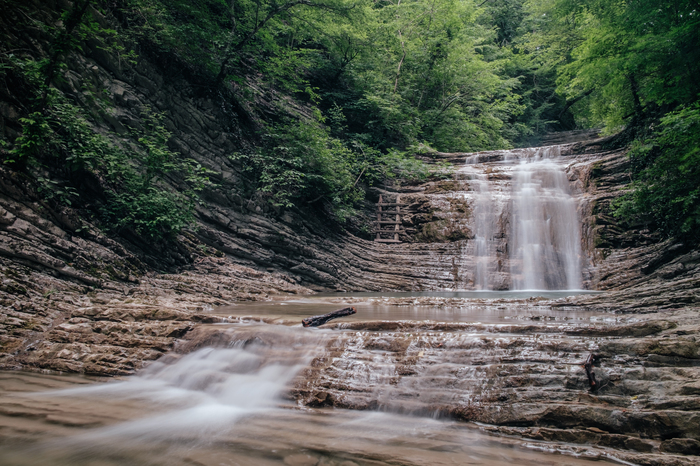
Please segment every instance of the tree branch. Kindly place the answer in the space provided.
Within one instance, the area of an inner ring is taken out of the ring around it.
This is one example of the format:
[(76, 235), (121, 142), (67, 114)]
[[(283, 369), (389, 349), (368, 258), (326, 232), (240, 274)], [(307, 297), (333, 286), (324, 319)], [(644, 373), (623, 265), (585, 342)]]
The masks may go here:
[(261, 29), (271, 20), (280, 14), (300, 5), (332, 11), (346, 11), (355, 7), (347, 8), (338, 8), (322, 3), (313, 2), (309, 0), (293, 0), (271, 9), (263, 20), (258, 20), (258, 11), (256, 11), (255, 27), (240, 41), (229, 49), (226, 57), (222, 63), (221, 67), (216, 79), (217, 85), (221, 84), (225, 76), (228, 65), (233, 58), (233, 56), (237, 53), (254, 38)]
[(39, 106), (39, 110), (43, 110), (46, 106), (48, 95), (48, 89), (54, 77), (57, 67), (62, 55), (70, 49), (70, 37), (75, 29), (81, 22), (92, 0), (83, 0), (82, 5), (76, 1), (67, 19), (64, 31), (61, 32), (53, 45), (53, 51), (46, 70), (42, 93)]
[(558, 118), (561, 118), (564, 114), (567, 111), (576, 103), (582, 99), (588, 96), (594, 92), (594, 89), (590, 89), (577, 97), (571, 101), (567, 101), (565, 106), (558, 116)]

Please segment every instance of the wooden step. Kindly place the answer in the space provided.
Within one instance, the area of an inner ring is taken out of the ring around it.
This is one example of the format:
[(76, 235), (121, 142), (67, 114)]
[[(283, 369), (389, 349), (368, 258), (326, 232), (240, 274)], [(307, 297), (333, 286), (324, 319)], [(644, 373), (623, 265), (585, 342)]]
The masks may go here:
[(389, 239), (374, 239), (374, 242), (385, 243), (401, 243), (403, 242), (399, 240)]
[(378, 203), (377, 206), (380, 207), (387, 207), (391, 206), (392, 207), (401, 206), (405, 206), (408, 204), (398, 203)]
[(392, 214), (397, 215), (395, 214), (401, 215), (401, 213), (397, 211), (377, 211), (377, 214)]
[(386, 220), (376, 221), (376, 220), (372, 222), (376, 224), (387, 224), (402, 225), (402, 221), (390, 220)]

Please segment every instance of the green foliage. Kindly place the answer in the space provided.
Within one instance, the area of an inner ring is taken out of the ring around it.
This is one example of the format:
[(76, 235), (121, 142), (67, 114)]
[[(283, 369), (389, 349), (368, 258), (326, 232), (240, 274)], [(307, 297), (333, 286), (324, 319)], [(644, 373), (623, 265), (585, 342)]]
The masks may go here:
[(354, 185), (349, 165), (352, 154), (340, 141), (329, 136), (328, 130), (311, 121), (300, 120), (269, 126), (263, 136), (263, 145), (252, 152), (232, 154), (231, 159), (242, 162), (242, 169), (248, 176), (254, 190), (262, 193), (276, 206), (291, 207), (296, 203), (313, 201), (325, 196), (337, 211), (359, 199), (359, 193)]
[(118, 232), (123, 229), (128, 229), (150, 241), (159, 241), (173, 239), (183, 228), (191, 225), (194, 221), (193, 212), (193, 200), (185, 195), (154, 186), (133, 186), (125, 185), (123, 190), (108, 192), (108, 201), (100, 209), (102, 216), (110, 230)]
[[(198, 191), (213, 184), (208, 179), (212, 172), (191, 159), (186, 159), (166, 147), (171, 135), (162, 124), (163, 114), (152, 114), (149, 108), (143, 114), (144, 130), (140, 131), (133, 130), (140, 146), (128, 156), (125, 151), (117, 150), (113, 159), (103, 157), (99, 162), (111, 161), (105, 175), (114, 188), (108, 192), (108, 201), (101, 208), (101, 212), (110, 229), (115, 230), (126, 228), (133, 230), (139, 235), (155, 241), (172, 238), (183, 228), (194, 223), (193, 213)], [(165, 183), (172, 174), (186, 181), (187, 188), (176, 191), (166, 187)]]
[(45, 149), (51, 129), (44, 115), (40, 112), (32, 112), (26, 117), (19, 118), (19, 122), (23, 125), (23, 133), (14, 141), (14, 147), (8, 151), (14, 158), (5, 160), (4, 163), (14, 163), (18, 160), (29, 158), (38, 154)]
[[(524, 110), (515, 91), (520, 79), (503, 71), (511, 58), (484, 57), (483, 46), (495, 37), (488, 27), (477, 23), (478, 10), (472, 1), (442, 0), (429, 3), (412, 0), (395, 3), (375, 3), (364, 0), (280, 1), (276, 0), (228, 2), (217, 0), (184, 1), (123, 0), (134, 36), (155, 45), (230, 86), (243, 99), (260, 98), (263, 86), (248, 87), (252, 66), (270, 90), (283, 91), (316, 104), (323, 110), (340, 109), (347, 121), (344, 134), (333, 133), (347, 144), (354, 139), (385, 151), (404, 148), (424, 140), (440, 150), (465, 151), (509, 147), (510, 139), (524, 132), (522, 121), (511, 125), (509, 121)], [(319, 103), (305, 95), (306, 89), (318, 88)], [(275, 101), (285, 111), (282, 101)]]
[[(648, 0), (492, 0), (376, 1), (364, 0), (121, 0), (110, 2), (76, 0), (55, 23), (41, 27), (55, 39), (51, 52), (42, 60), (0, 64), (0, 74), (9, 66), (21, 70), (42, 105), (31, 105), (23, 116), (23, 133), (7, 153), (15, 161), (64, 157), (67, 171), (92, 173), (109, 187), (99, 213), (111, 230), (131, 229), (146, 237), (170, 236), (189, 221), (195, 191), (206, 185), (207, 172), (192, 161), (183, 160), (166, 147), (170, 136), (156, 116), (144, 117), (144, 131), (131, 130), (131, 143), (97, 135), (86, 111), (58, 99), (49, 87), (59, 79), (63, 61), (71, 50), (80, 50), (87, 40), (128, 64), (134, 64), (135, 48), (197, 79), (197, 91), (220, 99), (221, 106), (248, 113), (249, 128), (263, 128), (253, 149), (232, 155), (246, 179), (250, 196), (258, 193), (275, 206), (324, 206), (339, 219), (347, 217), (364, 197), (367, 188), (393, 178), (420, 180), (430, 176), (447, 176), (448, 167), (426, 165), (407, 154), (428, 156), (436, 151), (471, 151), (511, 147), (550, 130), (605, 124), (610, 132), (648, 112), (660, 115), (697, 100), (700, 53), (698, 17), (694, 0), (679, 0), (672, 5)], [(165, 188), (173, 180), (186, 182), (191, 188), (179, 195)], [(75, 204), (77, 195), (66, 190), (60, 197)], [(167, 214), (174, 204), (183, 206), (180, 213)]]
[[(161, 123), (163, 116), (145, 109), (142, 131), (131, 130), (139, 146), (122, 148), (113, 141), (98, 133), (84, 115), (85, 111), (54, 90), (47, 92), (46, 108), (41, 112), (36, 111), (20, 119), (23, 131), (7, 151), (10, 157), (5, 163), (21, 160), (35, 170), (46, 171), (49, 167), (58, 165), (64, 173), (65, 181), (59, 181), (43, 175), (38, 176), (39, 190), (45, 197), (67, 205), (91, 206), (96, 209), (105, 227), (113, 232), (128, 229), (150, 241), (159, 241), (171, 238), (194, 221), (193, 212), (195, 192), (207, 186), (210, 172), (191, 159), (184, 159), (166, 147), (171, 135)], [(83, 177), (91, 177), (100, 181), (103, 190), (101, 203), (82, 197), (79, 187)], [(15, 60), (19, 72), (25, 73), (30, 81), (37, 77), (33, 73), (40, 66), (35, 62)], [(184, 180), (189, 187), (181, 193), (166, 187), (165, 182), (168, 176), (175, 176)]]
[(384, 154), (378, 154), (374, 165), (371, 167), (376, 180), (385, 179), (398, 179), (410, 182), (417, 182), (424, 181), (429, 178), (447, 178), (452, 176), (454, 172), (452, 165), (446, 162), (442, 161), (432, 164), (428, 164), (405, 153), (394, 150)]
[[(264, 79), (269, 78), (271, 83), (281, 84), (286, 88), (303, 89), (303, 76), (292, 62), (296, 60), (304, 61), (304, 51), (294, 45), (314, 34), (312, 22), (319, 20), (319, 15), (308, 12), (312, 10), (322, 11), (327, 24), (328, 18), (343, 17), (354, 5), (344, 0), (322, 0), (315, 2), (300, 0), (243, 0), (239, 1), (211, 0), (123, 0), (119, 10), (129, 18), (129, 33), (137, 38), (159, 48), (161, 52), (171, 53), (200, 71), (215, 77), (217, 84), (226, 79), (231, 82), (243, 83), (242, 75), (249, 70), (249, 60), (259, 58), (257, 63)], [(283, 69), (285, 64), (292, 66)]]
[(697, 2), (693, 0), (662, 2), (651, 0), (555, 0), (530, 0), (531, 18), (543, 24), (541, 45), (545, 51), (551, 49), (557, 75), (558, 91), (568, 99), (567, 106), (574, 113), (578, 124), (585, 127), (600, 126), (609, 134), (623, 130), (634, 139), (630, 152), (633, 182), (630, 192), (614, 204), (615, 215), (633, 224), (642, 223), (668, 236), (696, 239), (700, 214), (698, 199), (698, 142), (700, 135), (698, 100), (700, 93), (700, 19)]
[(677, 106), (694, 102), (700, 91), (700, 83), (696, 78), (700, 72), (700, 17), (695, 0), (680, 0), (672, 2), (660, 2), (653, 0), (634, 0), (620, 2), (608, 0), (558, 0), (550, 4), (548, 11), (563, 31), (569, 32), (577, 40), (572, 43), (569, 61), (559, 69), (559, 90), (571, 99), (591, 91), (590, 98), (578, 110), (580, 122), (590, 125), (604, 124), (610, 132), (618, 130), (629, 121), (629, 117), (639, 117), (646, 113), (671, 109)]
[(621, 198), (615, 205), (615, 215), (630, 222), (639, 221), (649, 223), (652, 228), (657, 229), (668, 236), (700, 239), (700, 104), (696, 104), (682, 108), (665, 116), (649, 137), (634, 142), (629, 154), (635, 170), (635, 180), (632, 191)]
[[(91, 0), (76, 0), (71, 7), (62, 13), (57, 26), (34, 21), (52, 40), (48, 57), (37, 60), (4, 52), (2, 58), (1, 77), (21, 82), (28, 110), (19, 120), (23, 132), (13, 141), (3, 141), (6, 155), (4, 163), (12, 163), (35, 175), (39, 191), (47, 200), (91, 211), (99, 217), (103, 227), (114, 232), (128, 230), (150, 242), (171, 239), (184, 227), (194, 222), (193, 209), (197, 191), (209, 184), (208, 177), (210, 173), (193, 160), (184, 159), (166, 147), (171, 134), (162, 125), (162, 116), (145, 109), (142, 118), (142, 130), (131, 129), (132, 139), (117, 143), (116, 135), (104, 135), (96, 130), (102, 112), (108, 111), (86, 88), (84, 94), (98, 110), (85, 109), (71, 101), (50, 85), (61, 78), (60, 72), (65, 66), (63, 61), (71, 51), (81, 51), (86, 39), (94, 40), (98, 47), (130, 63), (135, 57), (134, 51), (127, 51), (116, 30), (102, 27), (97, 14), (90, 10)], [(168, 186), (171, 180), (182, 181), (179, 192)]]
[(397, 151), (384, 153), (356, 141), (347, 146), (339, 139), (332, 137), (329, 130), (317, 120), (291, 120), (286, 123), (272, 125), (262, 134), (263, 145), (249, 152), (232, 154), (230, 158), (239, 164), (248, 181), (248, 187), (251, 194), (260, 193), (273, 205), (286, 208), (323, 201), (338, 220), (342, 221), (354, 214), (354, 208), (364, 197), (363, 188), (393, 178), (412, 180), (424, 179), (431, 175), (449, 173), (449, 167), (443, 164), (430, 165)]
[(518, 97), (511, 92), (517, 81), (499, 75), (500, 62), (484, 60), (477, 50), (482, 43), (490, 38), (491, 32), (475, 23), (476, 10), (473, 3), (445, 0), (431, 3), (411, 1), (385, 5), (375, 10), (369, 39), (375, 46), (347, 67), (361, 95), (358, 102), (342, 105), (349, 115), (359, 114), (366, 122), (362, 131), (371, 135), (370, 142), (381, 147), (382, 139), (390, 141), (390, 146), (402, 149), (426, 140), (436, 149), (444, 151), (464, 151), (505, 147), (510, 144), (502, 135), (504, 122), (510, 114), (520, 112)]

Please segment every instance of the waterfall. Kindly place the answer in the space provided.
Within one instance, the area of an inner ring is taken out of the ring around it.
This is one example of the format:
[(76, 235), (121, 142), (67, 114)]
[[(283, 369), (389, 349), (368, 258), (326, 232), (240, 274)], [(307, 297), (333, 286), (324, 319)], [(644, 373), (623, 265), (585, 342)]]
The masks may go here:
[[(582, 288), (580, 222), (578, 218), (576, 201), (572, 195), (564, 165), (560, 159), (561, 145), (548, 147), (485, 152), (468, 156), (463, 173), (468, 174), (471, 191), (473, 231), (472, 247), (467, 249), (471, 255), (475, 289), (485, 290), (496, 289), (493, 277), (502, 272), (508, 279), (499, 283), (509, 283), (512, 290), (570, 290)], [(498, 251), (499, 238), (507, 238), (500, 247), (501, 256)], [(502, 260), (506, 264), (500, 271)]]
[(523, 161), (518, 164), (513, 174), (512, 229), (510, 237), (511, 269), (512, 289), (520, 290), (529, 289), (581, 289), (580, 240), (580, 230), (575, 201), (571, 195), (568, 180), (561, 166), (549, 159), (542, 160)]
[(474, 257), (475, 262), (474, 285), (476, 289), (483, 290), (490, 290), (489, 277), (489, 266), (493, 252), (492, 246), (494, 231), (494, 218), (493, 214), (495, 210), (494, 200), (489, 185), (487, 174), (476, 175), (476, 179), (470, 181), (476, 194), (475, 205), (473, 211), (473, 215), (475, 220)]

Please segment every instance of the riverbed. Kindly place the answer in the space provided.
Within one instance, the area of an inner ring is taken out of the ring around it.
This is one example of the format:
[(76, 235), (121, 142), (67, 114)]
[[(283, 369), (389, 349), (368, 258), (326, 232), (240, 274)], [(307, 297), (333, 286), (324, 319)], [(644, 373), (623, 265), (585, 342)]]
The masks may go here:
[[(577, 346), (588, 342), (563, 331), (593, 325), (615, 325), (616, 317), (579, 309), (555, 309), (536, 292), (524, 297), (501, 294), (377, 294), (307, 296), (238, 304), (207, 311), (224, 322), (199, 326), (190, 338), (133, 377), (105, 378), (47, 372), (0, 372), (0, 424), (1, 442), (0, 464), (15, 465), (310, 465), (512, 465), (561, 465), (608, 464), (624, 462), (614, 449), (507, 435), (487, 423), (460, 421), (453, 410), (485, 403), (487, 394), (499, 391), (494, 384), (510, 369), (530, 378), (548, 356), (545, 349), (557, 345), (568, 348), (572, 355), (558, 354), (556, 364), (585, 391), (585, 374), (577, 364)], [(358, 313), (320, 329), (301, 328), (301, 318), (350, 305), (355, 306)], [(313, 398), (325, 390), (332, 395), (320, 402)], [(494, 374), (491, 381), (483, 370)], [(557, 378), (549, 374), (551, 386)]]
[(3, 395), (0, 404), (0, 427), (2, 434), (0, 465), (23, 465), (224, 465), (363, 466), (387, 464), (398, 465), (558, 465), (581, 466), (592, 463), (585, 458), (597, 459), (597, 464), (614, 464), (599, 452), (593, 453), (577, 446), (490, 436), (477, 426), (448, 420), (380, 412), (357, 412), (333, 408), (315, 409), (302, 408), (281, 398), (284, 385), (294, 370), (277, 366), (265, 366), (247, 371), (224, 364), (216, 367), (206, 362), (245, 359), (244, 350), (220, 350), (194, 355), (163, 370), (146, 370), (141, 375), (118, 380), (69, 375), (16, 372), (0, 372), (0, 385)]

